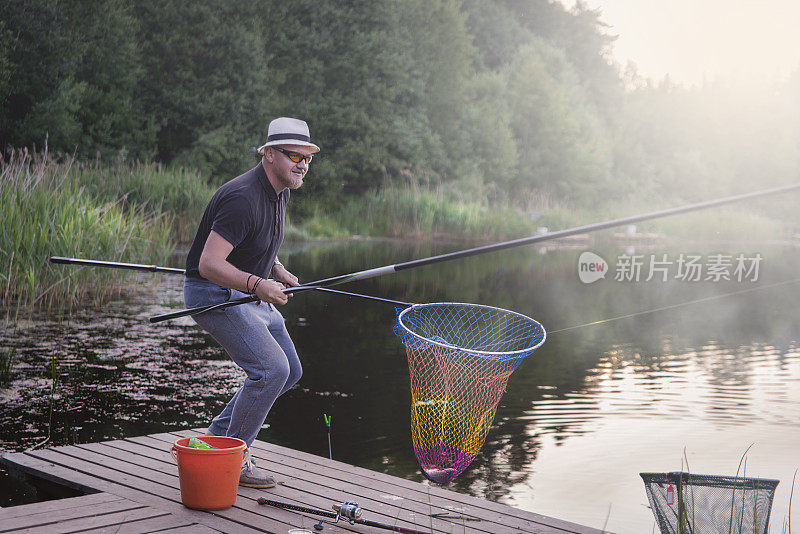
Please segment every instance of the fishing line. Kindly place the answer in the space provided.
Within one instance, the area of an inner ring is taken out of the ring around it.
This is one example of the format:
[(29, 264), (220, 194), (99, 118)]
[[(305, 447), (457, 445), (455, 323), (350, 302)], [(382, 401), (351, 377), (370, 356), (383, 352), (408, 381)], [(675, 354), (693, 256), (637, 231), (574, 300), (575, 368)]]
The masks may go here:
[[(49, 258), (50, 262), (56, 264), (88, 266), (159, 273), (185, 275), (184, 269), (151, 265), (116, 262), (78, 258), (73, 258), (53, 256)], [(347, 296), (383, 302), (404, 307), (408, 307), (412, 305), (411, 303), (368, 295), (326, 288), (320, 287), (315, 287), (314, 290)], [(284, 289), (284, 293), (290, 293), (292, 292)], [(251, 302), (259, 299), (252, 298)], [(55, 286), (55, 284), (48, 289), (48, 291)]]
[(688, 305), (711, 301), (728, 297), (781, 286), (800, 282), (800, 278), (783, 281), (770, 284), (741, 290), (723, 294), (709, 296), (684, 302), (641, 311), (591, 322), (548, 331), (551, 334), (568, 331), (590, 326), (594, 326), (615, 321), (677, 308)]
[(701, 298), (651, 309), (631, 313), (563, 328), (550, 330), (547, 331), (548, 335), (582, 328), (591, 326), (595, 326), (616, 321), (654, 313), (678, 308), (686, 306), (720, 299), (752, 292), (796, 283), (800, 282), (800, 278), (788, 280), (727, 293), (705, 297)]

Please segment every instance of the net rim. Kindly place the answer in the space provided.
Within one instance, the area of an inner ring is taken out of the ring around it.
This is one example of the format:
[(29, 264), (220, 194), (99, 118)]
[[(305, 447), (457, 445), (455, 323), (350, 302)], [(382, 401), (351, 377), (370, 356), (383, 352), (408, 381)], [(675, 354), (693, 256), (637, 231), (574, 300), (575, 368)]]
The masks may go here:
[[(523, 314), (502, 308), (492, 306), (468, 303), (450, 302), (439, 302), (435, 303), (430, 303), (414, 304), (401, 311), (398, 316), (398, 323), (402, 329), (410, 335), (419, 340), (445, 348), (455, 349), (477, 355), (484, 356), (512, 356), (532, 352), (539, 348), (545, 341), (547, 337), (547, 332), (543, 325), (537, 321)], [(479, 308), (497, 311), (516, 316), (529, 321), (541, 329), (542, 335), (542, 339), (537, 343), (530, 347), (513, 351), (507, 351), (503, 352), (495, 351), (481, 351), (460, 347), (456, 345), (435, 341), (420, 335), (410, 330), (404, 323), (403, 318), (409, 311), (426, 307), (433, 307), (435, 306), (455, 306)]]

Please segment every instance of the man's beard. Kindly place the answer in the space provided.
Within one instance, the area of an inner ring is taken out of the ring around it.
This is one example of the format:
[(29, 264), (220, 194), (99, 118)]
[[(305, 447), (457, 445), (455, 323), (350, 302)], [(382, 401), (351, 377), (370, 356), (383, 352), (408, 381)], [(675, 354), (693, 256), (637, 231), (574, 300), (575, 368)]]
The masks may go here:
[(290, 189), (296, 189), (303, 185), (304, 177), (296, 176), (290, 169), (282, 178), (282, 184), (286, 187)]

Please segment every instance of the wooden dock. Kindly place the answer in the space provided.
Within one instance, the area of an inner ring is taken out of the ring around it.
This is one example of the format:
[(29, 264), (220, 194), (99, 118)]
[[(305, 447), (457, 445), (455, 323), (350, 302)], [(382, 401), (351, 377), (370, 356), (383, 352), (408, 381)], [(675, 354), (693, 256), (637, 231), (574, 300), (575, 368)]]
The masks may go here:
[[(15, 532), (35, 533), (100, 532), (127, 534), (148, 532), (181, 533), (285, 533), (292, 529), (304, 528), (316, 534), (313, 528), (319, 517), (257, 504), (258, 497), (326, 510), (343, 501), (356, 501), (362, 507), (365, 519), (429, 532), (454, 533), (600, 533), (598, 530), (342, 463), (257, 440), (251, 449), (252, 455), (280, 482), (277, 488), (266, 490), (240, 487), (235, 505), (227, 510), (206, 512), (186, 508), (181, 503), (177, 468), (168, 450), (177, 438), (199, 434), (190, 430), (102, 442), (7, 454), (1, 459), (11, 471), (21, 476), (37, 478), (83, 492), (81, 496), (0, 509), (0, 533)], [(378, 532), (382, 530), (340, 522), (335, 525), (325, 523), (323, 534)]]

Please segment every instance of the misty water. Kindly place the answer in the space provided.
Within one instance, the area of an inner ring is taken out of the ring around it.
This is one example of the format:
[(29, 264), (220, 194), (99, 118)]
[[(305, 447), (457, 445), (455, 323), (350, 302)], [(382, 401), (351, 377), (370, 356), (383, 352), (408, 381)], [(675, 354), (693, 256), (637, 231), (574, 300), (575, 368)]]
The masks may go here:
[[(788, 246), (752, 244), (691, 244), (626, 250), (643, 257), (639, 281), (614, 279), (626, 247), (610, 241), (574, 248), (522, 248), (398, 273), (340, 287), (349, 290), (412, 302), (456, 301), (492, 305), (520, 312), (539, 320), (550, 332), (544, 345), (513, 373), (480, 456), (449, 488), (550, 516), (621, 533), (650, 532), (654, 522), (638, 472), (688, 470), (695, 473), (734, 475), (747, 447), (746, 476), (780, 479), (772, 510), (772, 529), (779, 532), (787, 515), (793, 474), (800, 465), (800, 333), (797, 317), (798, 284), (796, 280), (800, 251)], [(133, 297), (94, 309), (75, 309), (69, 319), (38, 315), (2, 330), (2, 350), (14, 355), (10, 383), (0, 394), (0, 445), (7, 450), (109, 439), (205, 426), (240, 384), (243, 375), (218, 345), (187, 318), (153, 326), (146, 317), (182, 307), (182, 277), (131, 275), (131, 283), (143, 287)], [(322, 413), (332, 415), (332, 447), (334, 459), (422, 482), (411, 447), (408, 372), (403, 346), (392, 330), (396, 310), (386, 304), (312, 292), (294, 296), (282, 310), (305, 368), (302, 381), (275, 404), (259, 439), (325, 456), (329, 453)], [(355, 240), (284, 246), (281, 259), (304, 281), (465, 248), (465, 243), (420, 243)], [(704, 279), (714, 263), (732, 280), (694, 282), (677, 278), (680, 254), (698, 256)], [(578, 278), (578, 257), (591, 249), (611, 266), (605, 278), (586, 285)], [(24, 501), (31, 493), (18, 482), (2, 484), (0, 506)], [(737, 281), (736, 260), (740, 254), (746, 260), (761, 256), (756, 280), (752, 271)], [(650, 281), (646, 281), (652, 259), (662, 263)], [(733, 263), (722, 270), (719, 254)]]

